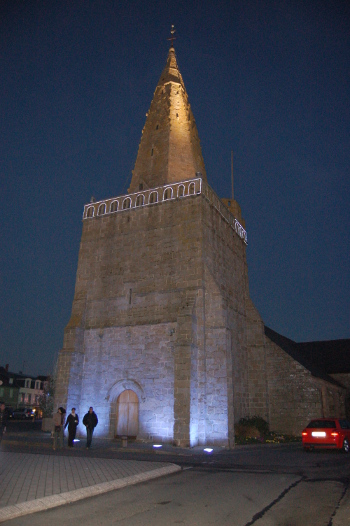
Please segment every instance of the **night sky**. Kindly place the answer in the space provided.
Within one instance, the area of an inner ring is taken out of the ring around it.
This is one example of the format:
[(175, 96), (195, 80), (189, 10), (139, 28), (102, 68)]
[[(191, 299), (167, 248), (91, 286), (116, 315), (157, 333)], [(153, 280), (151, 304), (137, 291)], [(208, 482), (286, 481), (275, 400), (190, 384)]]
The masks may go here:
[(93, 196), (98, 200), (126, 193), (131, 176), (145, 119), (168, 53), (171, 23), (176, 29), (175, 50), (199, 132), (208, 181), (220, 197), (231, 197), (231, 149), (234, 153), (234, 195), (241, 206), (248, 234), (247, 253), (251, 296), (266, 325), (297, 342), (349, 338), (350, 116), (350, 1), (298, 0), (248, 0), (165, 2), (86, 0), (1, 0), (0, 7), (1, 106), (0, 110), (1, 260), (0, 366), (9, 363), (11, 371), (48, 375), (62, 345), (64, 328), (70, 318), (81, 233), (83, 205)]

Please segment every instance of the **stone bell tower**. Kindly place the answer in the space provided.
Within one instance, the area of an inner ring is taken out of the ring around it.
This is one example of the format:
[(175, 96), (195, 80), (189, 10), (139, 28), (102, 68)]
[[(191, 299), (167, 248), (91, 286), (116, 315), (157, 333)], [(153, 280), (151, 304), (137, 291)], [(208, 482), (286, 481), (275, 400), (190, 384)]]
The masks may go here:
[(264, 391), (264, 375), (260, 372), (250, 390), (247, 358), (254, 327), (262, 322), (255, 315), (249, 298), (246, 256), (247, 236), (238, 203), (222, 202), (208, 184), (197, 128), (178, 66), (174, 48), (171, 44), (165, 66), (156, 88), (143, 131), (128, 193), (85, 205), (75, 292), (70, 320), (65, 330), (64, 344), (59, 356), (56, 398), (56, 405), (75, 406), (81, 415), (92, 405), (100, 418), (96, 435), (108, 437), (126, 435), (145, 440), (156, 440), (186, 446), (209, 444), (232, 446), (234, 441), (234, 421), (247, 414), (251, 405), (262, 413), (266, 412), (266, 395)]

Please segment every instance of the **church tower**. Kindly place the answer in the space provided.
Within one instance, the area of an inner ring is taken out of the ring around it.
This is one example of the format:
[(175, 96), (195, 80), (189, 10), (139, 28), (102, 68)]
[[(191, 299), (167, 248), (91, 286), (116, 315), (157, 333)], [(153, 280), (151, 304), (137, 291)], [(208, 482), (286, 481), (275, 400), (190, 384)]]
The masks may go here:
[(249, 299), (246, 253), (247, 236), (237, 202), (221, 201), (208, 184), (198, 133), (173, 46), (171, 44), (166, 64), (156, 88), (145, 123), (128, 194), (85, 204), (75, 292), (70, 320), (65, 330), (64, 344), (59, 356), (56, 398), (56, 404), (76, 408), (81, 415), (92, 405), (100, 418), (96, 435), (112, 438), (125, 435), (145, 440), (155, 440), (183, 446), (213, 444), (231, 447), (234, 442), (234, 421), (251, 413), (266, 416), (266, 398), (264, 374), (259, 365), (253, 373), (249, 370), (248, 358), (253, 338), (255, 361), (260, 351), (253, 334), (263, 332), (263, 326)]

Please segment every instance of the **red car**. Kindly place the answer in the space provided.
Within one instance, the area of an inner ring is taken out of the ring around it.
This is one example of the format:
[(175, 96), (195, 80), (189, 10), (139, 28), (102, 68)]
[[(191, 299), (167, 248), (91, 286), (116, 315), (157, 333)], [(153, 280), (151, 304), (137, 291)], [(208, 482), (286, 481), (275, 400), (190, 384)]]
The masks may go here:
[(310, 451), (316, 448), (341, 449), (345, 453), (349, 453), (350, 447), (350, 424), (346, 419), (328, 418), (318, 419), (312, 420), (302, 432), (302, 442), (305, 451)]

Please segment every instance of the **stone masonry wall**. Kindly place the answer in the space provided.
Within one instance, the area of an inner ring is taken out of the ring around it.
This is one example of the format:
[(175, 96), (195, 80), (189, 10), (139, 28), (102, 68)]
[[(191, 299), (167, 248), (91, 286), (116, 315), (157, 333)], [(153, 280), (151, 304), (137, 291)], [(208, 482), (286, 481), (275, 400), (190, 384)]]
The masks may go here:
[(247, 297), (246, 305), (247, 319), (247, 361), (249, 392), (249, 407), (245, 417), (260, 416), (269, 422), (267, 382), (266, 359), (266, 342), (264, 330), (264, 325), (260, 315), (249, 297)]
[[(182, 299), (182, 291), (188, 288), (197, 289), (201, 284), (200, 245), (197, 238), (197, 218), (196, 213), (198, 205), (195, 198), (186, 200), (165, 202), (154, 207), (127, 210), (121, 214), (98, 218), (84, 222), (78, 271), (76, 293), (73, 308), (73, 322), (76, 316), (75, 307), (79, 310), (84, 309), (85, 328), (116, 326), (135, 325), (147, 323), (161, 323), (170, 319), (176, 321), (178, 312)], [(85, 300), (83, 305), (79, 299), (83, 295)], [(82, 314), (78, 312), (78, 319), (82, 318)]]
[[(73, 407), (78, 405), (80, 393), (80, 386), (82, 371), (81, 367), (73, 373), (72, 372), (77, 362), (81, 363), (82, 361), (84, 331), (80, 328), (70, 327), (65, 330), (63, 349), (60, 352), (58, 357), (55, 387), (55, 395), (54, 412), (61, 406), (65, 408), (70, 406)], [(69, 397), (70, 401), (68, 403), (68, 395), (69, 389), (73, 390), (73, 394)], [(78, 384), (78, 389), (73, 388)]]
[(319, 386), (312, 376), (310, 372), (297, 362), (275, 344), (267, 338), (267, 360), (268, 382), (269, 410), (269, 416), (270, 430), (298, 435), (311, 418), (318, 417), (322, 414), (322, 401), (321, 390)]
[[(135, 391), (139, 398), (139, 437), (149, 440), (160, 439), (171, 442), (173, 436), (174, 416), (174, 338), (171, 334), (171, 329), (175, 326), (170, 324), (158, 324), (153, 326), (148, 326), (146, 334), (144, 326), (119, 327), (100, 329), (93, 329), (85, 331), (85, 350), (84, 371), (79, 409), (82, 416), (92, 404), (99, 418), (99, 424), (96, 430), (96, 435), (114, 437), (116, 432), (117, 397), (124, 388), (129, 388)], [(122, 384), (121, 391), (118, 387)]]
[[(173, 440), (180, 445), (212, 442), (225, 445), (233, 443), (234, 397), (237, 393), (239, 412), (246, 396), (244, 350), (245, 334), (244, 317), (245, 275), (245, 244), (201, 195), (183, 200), (169, 201), (153, 207), (128, 210), (120, 214), (84, 221), (72, 315), (65, 332), (65, 344), (59, 359), (72, 353), (73, 359), (61, 370), (62, 394), (69, 380), (67, 404), (77, 406), (81, 414), (92, 404), (101, 419), (97, 433), (111, 437), (115, 431), (116, 398), (122, 385), (132, 385), (139, 394), (139, 437), (151, 439)], [(70, 336), (78, 330), (84, 335), (79, 344)], [(164, 402), (159, 405), (159, 395)]]
[(345, 414), (346, 418), (350, 421), (350, 374), (345, 374), (339, 373), (337, 374), (331, 374), (330, 376), (335, 380), (341, 384), (345, 388), (345, 392), (342, 393), (344, 408), (345, 406)]
[[(92, 404), (98, 410), (102, 419), (98, 432), (112, 437), (114, 431), (111, 423), (115, 417), (115, 410), (111, 409), (111, 401), (106, 401), (106, 394), (120, 381), (135, 381), (146, 395), (145, 401), (140, 401), (140, 436), (170, 438), (174, 428), (180, 440), (189, 445), (190, 412), (189, 403), (180, 403), (181, 395), (185, 401), (190, 399), (192, 328), (186, 337), (179, 323), (179, 312), (191, 300), (193, 304), (196, 291), (202, 286), (201, 244), (199, 240), (198, 210), (201, 199), (195, 197), (184, 200), (172, 201), (153, 207), (127, 210), (121, 214), (84, 221), (72, 315), (66, 330), (65, 347), (61, 353), (62, 357), (71, 351), (73, 344), (68, 343), (68, 336), (79, 327), (84, 331), (84, 357), (82, 369), (80, 405), (82, 412)], [(62, 386), (66, 384), (68, 371), (70, 367), (69, 394), (68, 406), (73, 402), (78, 406), (76, 369), (68, 364), (62, 375)], [(149, 364), (153, 365), (154, 392), (165, 398), (167, 409), (161, 409), (157, 395), (152, 394), (149, 385)], [(128, 326), (133, 335), (137, 333), (138, 345), (123, 332)], [(124, 333), (125, 341), (123, 345), (115, 334)], [(100, 374), (101, 363), (107, 364), (107, 370)], [(120, 362), (124, 364), (125, 370), (121, 370)], [(140, 365), (135, 369), (135, 359)], [(166, 367), (160, 367), (165, 359)], [(189, 321), (191, 326), (192, 306)]]
[(226, 222), (208, 202), (203, 205), (203, 258), (205, 269), (205, 329), (207, 416), (206, 423), (208, 440), (218, 444), (224, 437), (231, 448), (234, 442), (234, 422), (246, 413), (248, 405), (247, 368), (246, 355), (246, 322), (245, 301), (247, 285), (247, 268), (244, 242), (239, 238)]

